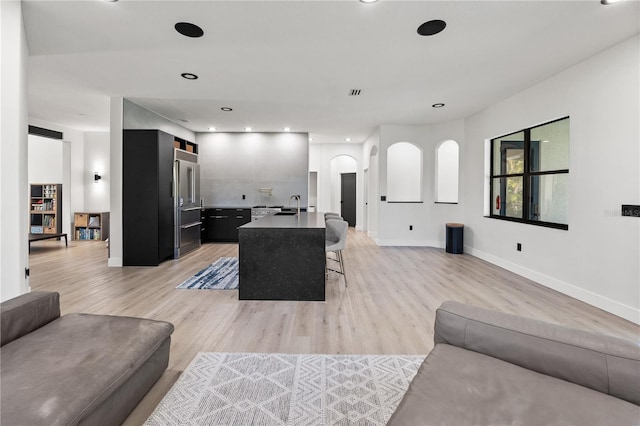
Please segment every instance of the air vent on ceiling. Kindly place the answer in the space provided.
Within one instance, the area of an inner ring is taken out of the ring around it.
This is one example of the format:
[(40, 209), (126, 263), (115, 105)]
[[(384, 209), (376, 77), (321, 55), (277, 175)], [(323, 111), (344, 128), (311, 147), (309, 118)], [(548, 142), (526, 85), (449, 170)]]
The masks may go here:
[(359, 96), (361, 94), (361, 90), (359, 89), (353, 89), (349, 92), (349, 96)]
[(180, 121), (185, 123), (189, 123), (189, 120), (185, 118), (181, 118)]

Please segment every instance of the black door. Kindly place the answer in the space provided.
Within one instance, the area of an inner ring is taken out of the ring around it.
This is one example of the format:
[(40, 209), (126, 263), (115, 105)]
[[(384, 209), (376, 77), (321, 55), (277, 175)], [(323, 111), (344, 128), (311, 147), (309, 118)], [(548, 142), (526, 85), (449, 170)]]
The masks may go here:
[(356, 173), (343, 173), (341, 176), (341, 215), (343, 219), (349, 223), (349, 226), (356, 227)]

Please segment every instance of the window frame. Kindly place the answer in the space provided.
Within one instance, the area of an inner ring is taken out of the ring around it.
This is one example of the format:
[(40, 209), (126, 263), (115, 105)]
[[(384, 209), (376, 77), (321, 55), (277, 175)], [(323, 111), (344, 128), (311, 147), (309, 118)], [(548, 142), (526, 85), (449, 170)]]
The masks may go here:
[[(569, 225), (560, 223), (529, 219), (530, 216), (531, 178), (537, 176), (569, 174), (569, 168), (565, 169), (560, 169), (540, 171), (531, 171), (530, 163), (531, 159), (531, 130), (564, 120), (570, 119), (570, 116), (566, 116), (534, 126), (495, 137), (490, 139), (490, 162), (489, 185), (489, 214), (489, 218), (521, 223), (557, 229), (565, 230), (569, 230)], [(493, 201), (495, 198), (493, 181), (496, 179), (505, 178), (522, 177), (523, 182), (522, 199), (522, 218), (498, 215), (493, 213)], [(494, 174), (494, 143), (507, 136), (517, 134), (524, 133), (523, 150), (524, 164), (522, 173), (502, 174)]]

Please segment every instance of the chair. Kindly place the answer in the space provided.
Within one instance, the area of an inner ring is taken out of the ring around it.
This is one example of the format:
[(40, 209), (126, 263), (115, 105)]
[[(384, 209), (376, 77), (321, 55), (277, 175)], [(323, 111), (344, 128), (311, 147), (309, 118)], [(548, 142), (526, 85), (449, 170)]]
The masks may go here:
[(348, 226), (348, 222), (331, 218), (327, 218), (326, 225), (325, 249), (326, 253), (333, 252), (336, 254), (336, 258), (327, 257), (327, 261), (331, 260), (332, 261), (338, 262), (339, 270), (332, 269), (327, 266), (327, 272), (331, 271), (339, 273), (343, 275), (346, 287), (348, 286), (346, 277), (342, 252), (346, 245), (346, 241)]
[(325, 220), (331, 219), (338, 220), (343, 220), (342, 216), (341, 216), (337, 213), (330, 212), (326, 212), (325, 215)]

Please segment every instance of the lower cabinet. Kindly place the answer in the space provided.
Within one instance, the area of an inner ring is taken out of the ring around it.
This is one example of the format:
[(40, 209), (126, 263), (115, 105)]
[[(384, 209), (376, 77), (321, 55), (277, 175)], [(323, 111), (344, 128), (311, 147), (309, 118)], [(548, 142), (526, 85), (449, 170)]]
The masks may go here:
[(242, 208), (207, 208), (205, 211), (205, 232), (206, 236), (205, 241), (210, 242), (238, 242), (238, 227), (250, 222), (251, 220), (251, 210)]

